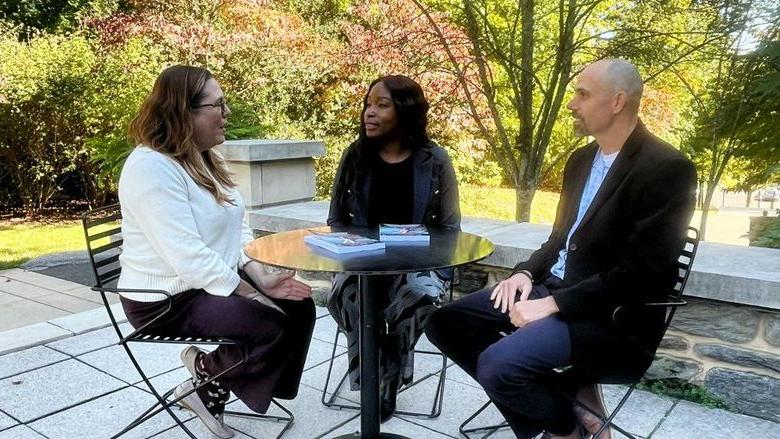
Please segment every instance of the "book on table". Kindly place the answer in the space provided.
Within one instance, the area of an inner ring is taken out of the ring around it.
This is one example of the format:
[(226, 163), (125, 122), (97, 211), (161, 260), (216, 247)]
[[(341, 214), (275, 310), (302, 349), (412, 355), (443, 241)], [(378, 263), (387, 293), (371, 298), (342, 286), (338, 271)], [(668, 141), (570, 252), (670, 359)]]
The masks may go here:
[(380, 224), (380, 240), (387, 242), (429, 243), (430, 239), (430, 235), (426, 226), (419, 224)]
[(304, 237), (304, 242), (327, 250), (338, 254), (385, 250), (385, 243), (375, 239), (347, 232), (323, 232), (310, 230), (311, 234)]

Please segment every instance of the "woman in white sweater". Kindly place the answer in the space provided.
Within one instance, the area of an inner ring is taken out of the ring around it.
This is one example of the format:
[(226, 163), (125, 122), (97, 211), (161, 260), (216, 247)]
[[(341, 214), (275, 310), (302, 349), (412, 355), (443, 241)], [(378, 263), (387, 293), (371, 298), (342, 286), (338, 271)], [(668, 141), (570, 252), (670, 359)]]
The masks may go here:
[[(252, 410), (265, 413), (273, 397), (290, 399), (296, 396), (314, 324), (314, 308), (309, 287), (288, 275), (267, 275), (260, 264), (247, 258), (242, 247), (254, 237), (243, 220), (244, 203), (221, 156), (213, 147), (224, 142), (225, 124), (230, 112), (218, 83), (206, 69), (175, 65), (163, 71), (130, 126), (130, 134), (138, 144), (125, 163), (119, 182), (119, 197), (122, 213), (123, 252), (120, 261), (122, 268), (119, 287), (166, 290), (173, 295), (173, 310), (154, 324), (156, 333), (181, 336), (216, 336), (239, 340), (247, 344), (249, 351), (248, 362), (181, 400), (183, 404), (195, 413), (213, 433), (228, 439), (234, 433), (221, 422), (225, 404), (231, 391)], [(203, 380), (227, 369), (241, 359), (242, 353), (235, 347), (220, 347), (210, 354), (190, 345), (182, 353), (182, 360), (193, 377), (176, 388), (176, 395), (183, 395)], [(129, 322), (137, 328), (165, 311), (167, 301), (154, 294), (142, 295), (134, 294), (120, 298)]]

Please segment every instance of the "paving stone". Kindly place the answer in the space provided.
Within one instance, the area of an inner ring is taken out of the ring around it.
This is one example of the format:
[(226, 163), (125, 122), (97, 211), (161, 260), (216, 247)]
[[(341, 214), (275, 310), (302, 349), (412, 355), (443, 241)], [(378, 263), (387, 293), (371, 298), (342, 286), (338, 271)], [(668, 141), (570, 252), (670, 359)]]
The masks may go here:
[[(337, 328), (338, 327), (335, 321), (328, 315), (328, 316), (316, 319), (313, 335), (313, 338), (319, 340), (329, 343), (333, 343)], [(345, 347), (347, 346), (346, 335), (339, 335), (338, 344)]]
[[(0, 305), (3, 305), (11, 303), (20, 301), (25, 300), (24, 298), (8, 293), (0, 291)], [(0, 285), (2, 285), (2, 278), (0, 278)]]
[(78, 313), (94, 309), (99, 307), (103, 309), (103, 305), (95, 302), (77, 297), (62, 293), (54, 293), (52, 294), (35, 298), (36, 301), (71, 313)]
[(20, 270), (19, 271), (5, 272), (0, 275), (18, 281), (59, 292), (75, 288), (80, 286), (80, 284), (55, 277), (49, 276), (32, 271)]
[(685, 401), (680, 400), (653, 435), (652, 439), (706, 438), (775, 438), (780, 437), (780, 424), (730, 412), (719, 409), (710, 409)]
[(68, 356), (43, 346), (37, 346), (32, 348), (0, 356), (0, 378), (3, 378), (19, 374), (27, 371), (45, 366), (68, 359)]
[(9, 416), (2, 412), (0, 412), (0, 431), (7, 429), (11, 427), (19, 424), (18, 422)]
[[(309, 348), (304, 368), (306, 370), (328, 361), (332, 355), (333, 349), (333, 344), (316, 339), (312, 339)], [(344, 347), (337, 346), (336, 349), (336, 355), (339, 355), (347, 351)]]
[[(134, 387), (129, 387), (33, 422), (30, 426), (50, 439), (102, 439), (110, 437), (117, 433), (155, 402), (152, 396)], [(161, 413), (122, 436), (124, 438), (145, 438), (175, 424), (167, 413)], [(183, 419), (191, 418), (189, 412), (182, 412)]]
[[(97, 329), (103, 328), (111, 325), (108, 313), (105, 307), (98, 307), (91, 310), (78, 313), (50, 320), (49, 322), (55, 325), (70, 331), (75, 334), (79, 334)], [(116, 304), (110, 305), (114, 316), (118, 323), (123, 323), (127, 321), (121, 304)]]
[[(401, 415), (397, 416), (408, 421), (454, 437), (458, 437), (458, 427), (464, 421), (488, 400), (487, 396), (482, 390), (454, 381), (446, 379), (444, 389), (444, 399), (442, 407), (442, 412), (439, 417), (431, 419), (412, 417)], [(413, 387), (408, 391), (399, 393), (397, 403), (398, 410), (426, 412), (430, 410), (438, 382), (438, 375), (429, 378)], [(504, 421), (493, 407), (492, 412), (480, 416), (474, 426), (491, 425)]]
[[(151, 383), (160, 394), (162, 394), (175, 387), (191, 377), (189, 372), (183, 365), (181, 367), (154, 377), (150, 379)], [(143, 381), (135, 383), (134, 386), (146, 392), (151, 393), (147, 385)]]
[(125, 386), (125, 384), (97, 370), (75, 360), (69, 360), (29, 372), (0, 380), (0, 401), (3, 401), (3, 411), (25, 423), (29, 421), (79, 403), (85, 400), (102, 395)]
[[(75, 356), (117, 344), (119, 339), (113, 326), (85, 333), (50, 343), (45, 346), (70, 355)], [(124, 335), (129, 334), (132, 330), (131, 324), (125, 323), (120, 325), (120, 329)]]
[[(325, 362), (304, 372), (301, 379), (301, 383), (320, 391), (324, 388), (326, 381), (329, 364)], [(345, 372), (347, 365), (346, 352), (336, 357), (333, 368), (329, 387), (332, 391)], [(348, 383), (345, 383), (344, 388), (340, 395), (346, 399), (354, 401), (359, 401), (359, 393), (350, 391)]]
[(46, 439), (45, 437), (39, 434), (30, 428), (24, 425), (20, 425), (6, 430), (0, 431), (0, 439)]
[[(130, 343), (130, 349), (148, 377), (152, 377), (172, 370), (181, 366), (180, 352), (184, 347), (180, 345), (157, 343)], [(104, 372), (129, 384), (133, 384), (143, 381), (122, 346), (112, 346), (78, 356), (78, 359)]]
[[(615, 423), (632, 434), (644, 437), (648, 437), (676, 402), (672, 399), (641, 390), (635, 390), (625, 404), (615, 419)], [(603, 385), (602, 389), (607, 409), (611, 412), (625, 394), (627, 387), (615, 385)]]
[[(103, 302), (99, 292), (92, 291), (90, 286), (81, 285), (75, 288), (62, 291), (62, 293), (67, 295), (81, 298), (98, 304), (103, 305)], [(117, 296), (113, 294), (108, 294), (108, 298), (116, 298)]]
[(447, 364), (450, 364), (447, 371), (447, 379), (451, 380), (474, 387), (481, 389), (481, 385), (469, 375), (459, 366), (451, 361)]
[[(394, 416), (393, 418), (382, 424), (380, 428), (381, 432), (397, 434), (411, 438), (440, 439), (450, 438), (451, 436), (442, 434)], [(333, 437), (360, 431), (361, 419), (355, 419), (333, 431), (327, 433), (326, 437)]]
[(47, 321), (47, 320), (69, 315), (70, 312), (47, 304), (41, 303), (31, 300), (19, 300), (0, 305), (0, 315), (4, 316), (0, 324), (0, 331), (12, 330), (30, 325)]
[(329, 316), (329, 312), (326, 307), (322, 306), (317, 306), (315, 307), (316, 313), (316, 317), (319, 318), (327, 316)]
[[(301, 387), (297, 396), (294, 400), (278, 400), (282, 405), (292, 412), (295, 418), (291, 428), (284, 434), (284, 439), (310, 439), (326, 432), (351, 418), (357, 416), (356, 412), (350, 411), (329, 409), (321, 404), (319, 392), (308, 387)], [(227, 416), (224, 421), (235, 430), (260, 439), (273, 439), (281, 430), (283, 423), (231, 416)], [(241, 412), (250, 412), (242, 402), (238, 401), (228, 406), (230, 410)], [(281, 411), (272, 405), (267, 414), (284, 415)]]
[(71, 332), (47, 322), (45, 323), (39, 323), (2, 332), (0, 332), (0, 354), (4, 354), (12, 352), (64, 338), (72, 335)]
[(0, 276), (0, 291), (8, 293), (22, 298), (31, 299), (38, 297), (49, 295), (59, 291), (46, 288), (39, 284), (23, 282), (5, 275)]
[(712, 358), (718, 360), (751, 368), (762, 368), (776, 372), (780, 372), (780, 356), (765, 352), (742, 348), (708, 343), (702, 343), (695, 346), (693, 351), (702, 356)]

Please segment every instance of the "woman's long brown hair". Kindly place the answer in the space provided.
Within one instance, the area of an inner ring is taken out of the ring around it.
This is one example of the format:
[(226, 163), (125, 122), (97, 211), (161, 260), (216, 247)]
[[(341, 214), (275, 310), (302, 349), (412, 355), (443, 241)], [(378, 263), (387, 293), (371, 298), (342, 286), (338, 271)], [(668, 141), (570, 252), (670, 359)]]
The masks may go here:
[(178, 65), (164, 70), (156, 80), (152, 90), (143, 103), (138, 113), (130, 124), (129, 133), (136, 142), (171, 157), (179, 163), (197, 184), (208, 190), (220, 204), (234, 202), (224, 191), (236, 186), (222, 156), (214, 148), (201, 152), (193, 140), (194, 128), (192, 110), (204, 97), (204, 88), (207, 81), (214, 77), (208, 70), (197, 67)]

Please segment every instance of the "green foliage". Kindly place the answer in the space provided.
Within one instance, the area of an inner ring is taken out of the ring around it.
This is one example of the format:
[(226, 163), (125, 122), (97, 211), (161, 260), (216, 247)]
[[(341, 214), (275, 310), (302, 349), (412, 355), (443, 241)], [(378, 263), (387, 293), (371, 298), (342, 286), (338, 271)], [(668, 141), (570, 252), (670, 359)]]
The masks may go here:
[(467, 184), (488, 187), (499, 187), (502, 183), (502, 171), (499, 165), (493, 160), (488, 159), (485, 152), (472, 145), (459, 144), (448, 150), (451, 159), (459, 182), (461, 184)]
[(755, 230), (751, 230), (750, 237), (750, 245), (753, 246), (780, 249), (780, 218), (776, 217), (774, 218), (767, 218), (762, 226), (758, 226)]
[(57, 33), (71, 31), (77, 28), (80, 20), (87, 17), (99, 15), (106, 15), (116, 11), (124, 3), (120, 0), (15, 0), (0, 2), (0, 19), (14, 27), (20, 39), (27, 40), (42, 32)]
[(647, 380), (643, 379), (636, 388), (654, 393), (692, 402), (711, 408), (715, 408), (728, 409), (728, 406), (715, 396), (711, 394), (704, 388), (680, 379), (671, 378), (667, 379)]
[(83, 118), (89, 112), (88, 104), (83, 98), (90, 86), (90, 73), (95, 63), (95, 56), (88, 42), (82, 37), (67, 38), (56, 36), (48, 36), (34, 39), (29, 43), (21, 43), (7, 38), (0, 41), (0, 157), (8, 166), (12, 180), (25, 207), (35, 210), (47, 203), (80, 166), (88, 162), (89, 158), (81, 146), (88, 129)]

